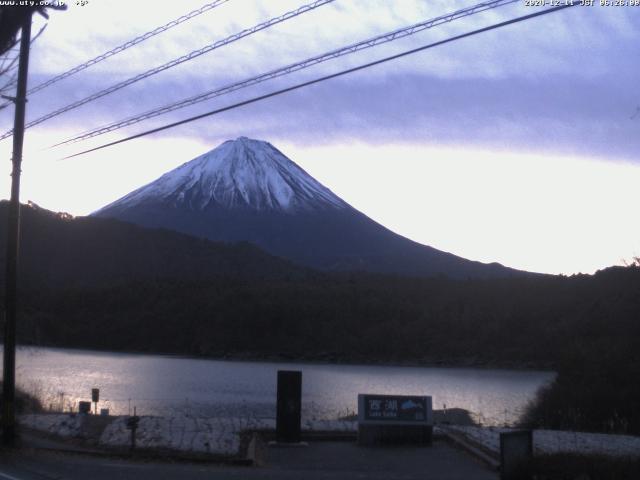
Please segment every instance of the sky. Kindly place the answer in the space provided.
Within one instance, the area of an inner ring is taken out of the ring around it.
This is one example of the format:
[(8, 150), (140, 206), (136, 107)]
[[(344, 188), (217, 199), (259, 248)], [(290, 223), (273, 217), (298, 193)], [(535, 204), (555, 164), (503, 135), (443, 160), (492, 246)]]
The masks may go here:
[[(26, 130), (21, 201), (32, 201), (46, 208), (84, 216), (227, 140), (243, 136), (269, 141), (338, 195), (376, 221), (413, 240), (468, 258), (532, 271), (563, 274), (586, 273), (630, 261), (640, 253), (640, 226), (636, 211), (640, 200), (640, 75), (638, 41), (640, 7), (578, 6), (430, 49), (414, 55), (83, 156), (61, 161), (66, 155), (278, 89), (539, 10), (522, 1), (441, 25), (393, 42), (347, 56), (61, 149), (48, 147), (77, 133), (320, 54), (368, 38), (476, 4), (472, 1), (376, 0), (338, 0), (201, 56)], [(230, 0), (224, 4), (30, 96), (26, 111), (28, 121), (180, 56), (303, 5), (305, 0)], [(35, 85), (203, 5), (206, 0), (171, 2), (108, 0), (73, 0), (65, 12), (51, 11), (49, 20), (34, 18), (34, 33), (47, 24), (31, 50), (29, 86)], [(0, 198), (9, 197), (11, 138), (0, 141), (0, 157), (7, 159), (0, 184)], [(1, 131), (12, 129), (13, 108), (0, 111)]]

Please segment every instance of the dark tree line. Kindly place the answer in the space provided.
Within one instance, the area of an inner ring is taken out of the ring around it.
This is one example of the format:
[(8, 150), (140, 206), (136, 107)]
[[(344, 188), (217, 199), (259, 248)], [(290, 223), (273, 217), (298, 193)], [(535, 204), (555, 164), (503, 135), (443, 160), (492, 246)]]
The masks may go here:
[(592, 276), (554, 277), (501, 280), (412, 279), (364, 274), (315, 274), (307, 278), (266, 280), (225, 277), (199, 282), (163, 280), (137, 282), (113, 287), (24, 292), (19, 333), (21, 342), (53, 346), (168, 353), (236, 358), (317, 360), (366, 363), (403, 362), (452, 365), (475, 365), (553, 368), (560, 372), (557, 381), (540, 395), (540, 401), (529, 413), (527, 421), (540, 426), (640, 433), (640, 421), (635, 411), (640, 402), (640, 388), (635, 380), (640, 372), (640, 267), (612, 268)]

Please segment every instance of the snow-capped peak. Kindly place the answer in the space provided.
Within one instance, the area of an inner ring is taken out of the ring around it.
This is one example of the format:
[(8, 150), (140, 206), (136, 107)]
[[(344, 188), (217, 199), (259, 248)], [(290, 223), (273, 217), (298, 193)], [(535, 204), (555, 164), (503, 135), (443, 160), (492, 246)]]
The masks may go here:
[(127, 208), (137, 205), (160, 201), (195, 210), (204, 210), (210, 208), (241, 208), (259, 210), (275, 210), (290, 212), (302, 210), (337, 209), (348, 208), (347, 204), (267, 142), (240, 137), (235, 140), (226, 141), (213, 150), (198, 157), (165, 174), (150, 184), (140, 188), (105, 208)]

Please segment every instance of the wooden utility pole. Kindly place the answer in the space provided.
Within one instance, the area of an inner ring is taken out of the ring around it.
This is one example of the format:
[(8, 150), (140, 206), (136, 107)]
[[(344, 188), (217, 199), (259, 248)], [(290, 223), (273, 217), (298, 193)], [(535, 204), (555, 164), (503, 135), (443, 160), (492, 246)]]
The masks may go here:
[(16, 435), (15, 412), (15, 364), (16, 342), (17, 286), (18, 260), (20, 221), (20, 205), (19, 201), (21, 168), (24, 132), (28, 67), (31, 30), (31, 15), (27, 15), (21, 27), (21, 36), (17, 91), (16, 91), (13, 143), (11, 194), (8, 213), (8, 230), (6, 257), (4, 327), (4, 351), (3, 374), (2, 411), (2, 439), (4, 444), (8, 446), (14, 446)]

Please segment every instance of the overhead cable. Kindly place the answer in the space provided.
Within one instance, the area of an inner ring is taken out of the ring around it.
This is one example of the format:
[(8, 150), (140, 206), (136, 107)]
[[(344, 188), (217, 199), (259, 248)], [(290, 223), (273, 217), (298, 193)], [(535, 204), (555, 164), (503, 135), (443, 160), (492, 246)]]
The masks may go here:
[(205, 5), (163, 25), (143, 34), (85, 62), (46, 81), (30, 89), (27, 94), (32, 94), (77, 73), (113, 56), (150, 38), (166, 31), (180, 24), (217, 7), (229, 1), (230, 0), (216, 0)]
[(262, 95), (205, 113), (142, 132), (134, 135), (70, 155), (62, 158), (62, 160), (72, 158), (126, 142), (201, 119), (254, 103), (315, 84), (362, 70), (410, 55), (438, 46), (489, 31), (520, 22), (575, 6), (580, 4), (576, 2), (546, 9), (530, 14), (518, 17), (452, 37), (393, 55), (381, 59), (308, 81)]
[[(25, 128), (31, 127), (102, 97), (144, 79), (180, 64), (184, 63), (211, 51), (255, 33), (315, 9), (336, 0), (315, 0), (315, 1), (288, 12), (282, 15), (273, 18), (206, 46), (175, 59), (169, 62), (137, 75), (98, 92), (43, 116), (26, 124)], [(12, 130), (4, 133), (0, 138), (0, 140), (4, 139), (12, 135)]]
[(277, 69), (197, 95), (103, 126), (82, 133), (52, 146), (57, 146), (87, 139), (138, 123), (142, 121), (186, 107), (282, 76), (305, 69), (317, 64), (415, 34), (430, 28), (491, 9), (521, 1), (519, 0), (495, 0), (480, 3), (474, 6), (452, 12), (374, 37), (297, 62)]

